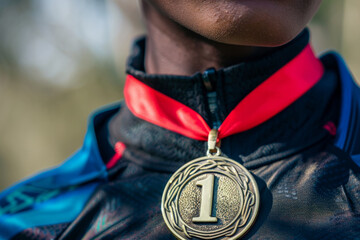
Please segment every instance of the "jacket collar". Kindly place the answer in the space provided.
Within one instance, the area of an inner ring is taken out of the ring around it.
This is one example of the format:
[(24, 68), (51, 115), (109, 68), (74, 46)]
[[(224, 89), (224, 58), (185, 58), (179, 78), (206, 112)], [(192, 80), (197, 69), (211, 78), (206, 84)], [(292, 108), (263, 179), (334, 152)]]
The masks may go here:
[[(341, 96), (340, 103), (340, 112), (334, 144), (336, 146), (349, 153), (356, 164), (360, 166), (360, 147), (356, 147), (356, 143), (359, 143), (360, 139), (359, 129), (354, 133), (356, 123), (357, 125), (360, 118), (360, 90), (358, 86), (355, 82), (343, 58), (337, 52), (330, 52), (325, 54), (321, 58), (322, 61), (330, 63), (331, 67), (336, 69), (340, 77)], [(96, 157), (95, 162), (106, 162), (106, 159), (102, 159), (99, 153), (96, 130), (100, 124), (104, 124), (98, 119), (104, 119), (112, 117), (126, 107), (122, 101), (102, 108), (91, 115), (89, 119), (89, 124), (84, 145), (81, 151), (88, 152), (93, 151), (97, 152), (92, 157)], [(101, 168), (101, 169), (105, 169), (104, 164)], [(170, 167), (163, 166), (167, 169)], [(86, 140), (87, 139), (93, 139), (91, 140)]]
[(213, 120), (206, 103), (207, 99), (207, 90), (204, 84), (205, 77), (213, 84), (218, 100), (219, 120), (223, 121), (230, 112), (245, 96), (301, 52), (309, 42), (309, 33), (306, 28), (297, 38), (285, 45), (278, 48), (267, 55), (255, 60), (244, 62), (215, 71), (207, 71), (203, 73), (198, 72), (191, 76), (163, 75), (151, 74), (147, 74), (144, 67), (144, 60), (146, 44), (146, 38), (141, 38), (135, 41), (127, 66), (127, 73), (133, 76), (150, 87), (178, 101), (199, 113), (211, 127)]

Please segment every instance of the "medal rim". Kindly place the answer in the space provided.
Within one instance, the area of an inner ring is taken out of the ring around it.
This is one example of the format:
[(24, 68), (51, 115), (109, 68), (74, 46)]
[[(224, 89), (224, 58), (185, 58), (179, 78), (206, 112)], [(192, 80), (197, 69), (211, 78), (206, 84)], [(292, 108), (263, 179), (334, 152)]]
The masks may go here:
[(176, 171), (172, 174), (165, 187), (163, 191), (161, 202), (161, 210), (163, 218), (167, 227), (171, 232), (174, 236), (180, 240), (187, 240), (190, 238), (185, 238), (176, 232), (171, 226), (168, 220), (168, 218), (165, 212), (164, 205), (165, 201), (166, 193), (171, 184), (173, 183), (175, 175), (185, 169), (190, 165), (196, 162), (204, 160), (225, 160), (241, 168), (246, 174), (246, 175), (254, 185), (254, 194), (257, 200), (254, 206), (254, 217), (251, 218), (249, 222), (244, 229), (234, 236), (228, 238), (229, 240), (236, 239), (239, 237), (244, 236), (251, 228), (254, 224), (258, 216), (260, 205), (260, 195), (258, 186), (256, 181), (251, 172), (245, 168), (242, 164), (232, 159), (222, 156), (203, 156), (205, 157), (200, 157), (192, 160), (188, 162), (182, 166)]

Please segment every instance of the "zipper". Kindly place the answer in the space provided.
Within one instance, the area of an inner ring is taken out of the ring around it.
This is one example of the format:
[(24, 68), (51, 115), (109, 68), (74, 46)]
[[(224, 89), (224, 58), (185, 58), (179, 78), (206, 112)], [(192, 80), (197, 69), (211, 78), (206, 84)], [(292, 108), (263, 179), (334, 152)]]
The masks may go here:
[(217, 129), (220, 127), (221, 123), (220, 117), (218, 109), (218, 103), (217, 105), (218, 100), (217, 98), (216, 87), (217, 73), (215, 69), (214, 68), (210, 68), (205, 71), (202, 75), (202, 79), (205, 87), (207, 91), (207, 97), (208, 107), (211, 113), (212, 129)]

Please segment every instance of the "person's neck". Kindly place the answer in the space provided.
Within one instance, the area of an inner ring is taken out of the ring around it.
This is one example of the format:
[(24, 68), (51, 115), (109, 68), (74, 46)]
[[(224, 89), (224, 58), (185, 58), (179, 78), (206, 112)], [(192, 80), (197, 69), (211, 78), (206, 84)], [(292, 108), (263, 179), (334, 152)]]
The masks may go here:
[(145, 70), (149, 74), (192, 75), (197, 72), (202, 72), (210, 68), (218, 69), (260, 57), (272, 51), (274, 48), (243, 46), (224, 44), (209, 40), (181, 26), (165, 16), (149, 4), (144, 3), (144, 15), (146, 19), (147, 31), (147, 36), (145, 59)]

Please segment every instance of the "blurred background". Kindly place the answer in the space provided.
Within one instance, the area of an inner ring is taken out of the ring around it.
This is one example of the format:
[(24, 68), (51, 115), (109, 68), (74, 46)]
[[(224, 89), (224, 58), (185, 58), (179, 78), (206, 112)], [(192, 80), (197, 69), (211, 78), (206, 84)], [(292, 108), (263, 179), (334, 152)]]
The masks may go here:
[[(144, 33), (138, 1), (130, 0), (76, 0), (0, 0), (0, 190), (27, 176), (60, 163), (81, 146), (86, 129), (88, 115), (95, 109), (103, 105), (122, 99), (122, 87), (125, 75), (124, 70), (126, 58), (133, 38)], [(357, 25), (360, 21), (360, 0), (326, 0), (310, 24), (313, 45), (319, 54), (330, 49), (340, 52), (347, 61), (355, 76), (360, 80), (360, 31)]]

